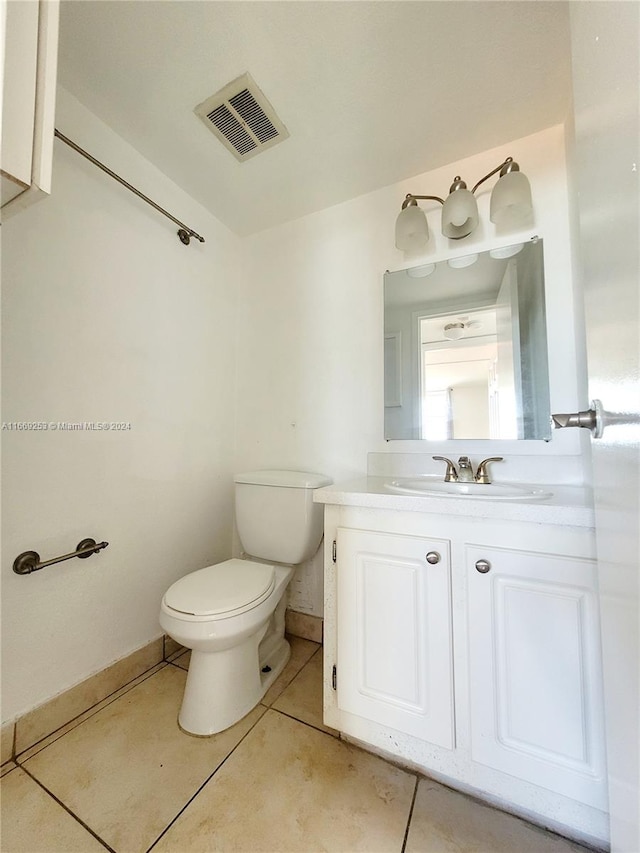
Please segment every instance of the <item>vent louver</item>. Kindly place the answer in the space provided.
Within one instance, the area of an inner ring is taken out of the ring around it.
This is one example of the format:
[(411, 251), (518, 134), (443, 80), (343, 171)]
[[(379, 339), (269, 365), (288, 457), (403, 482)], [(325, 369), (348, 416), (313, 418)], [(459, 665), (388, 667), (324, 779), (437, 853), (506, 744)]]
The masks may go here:
[(274, 109), (247, 72), (195, 108), (195, 112), (232, 153), (238, 160), (243, 161), (287, 138), (289, 134), (285, 127), (276, 115)]

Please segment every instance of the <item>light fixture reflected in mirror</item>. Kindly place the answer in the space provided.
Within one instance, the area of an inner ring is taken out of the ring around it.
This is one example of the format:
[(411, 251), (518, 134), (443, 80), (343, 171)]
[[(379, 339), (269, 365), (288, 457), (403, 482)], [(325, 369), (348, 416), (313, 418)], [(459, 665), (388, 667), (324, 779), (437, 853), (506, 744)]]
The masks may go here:
[(524, 243), (520, 243), (504, 247), (493, 249), (488, 252), (491, 258), (498, 259), (505, 259), (516, 255), (524, 248)]
[(443, 235), (451, 239), (461, 239), (469, 235), (477, 227), (479, 219), (475, 193), (479, 186), (499, 171), (500, 176), (491, 194), (490, 207), (490, 220), (498, 225), (521, 224), (532, 212), (531, 190), (528, 180), (512, 157), (507, 157), (505, 161), (479, 180), (470, 191), (459, 175), (455, 177), (446, 200), (437, 196), (408, 194), (403, 202), (401, 211), (397, 218), (395, 244), (400, 251), (411, 252), (423, 248), (429, 240), (429, 230), (426, 215), (417, 204), (417, 200), (432, 200), (442, 204), (442, 219), (441, 228)]
[(461, 269), (472, 265), (476, 262), (478, 258), (478, 254), (477, 253), (469, 255), (450, 259), (449, 259), (447, 263), (452, 268), (457, 269)]
[(472, 320), (467, 316), (459, 316), (455, 322), (447, 323), (443, 328), (443, 338), (450, 340), (458, 340), (467, 335), (468, 331), (473, 331), (481, 329), (483, 325), (480, 321)]
[(407, 271), (408, 276), (414, 278), (422, 278), (431, 275), (435, 271), (436, 267), (435, 263), (431, 263), (410, 268)]
[(464, 324), (460, 322), (455, 323), (450, 323), (445, 325), (443, 331), (443, 335), (446, 339), (451, 340), (459, 340), (464, 334)]

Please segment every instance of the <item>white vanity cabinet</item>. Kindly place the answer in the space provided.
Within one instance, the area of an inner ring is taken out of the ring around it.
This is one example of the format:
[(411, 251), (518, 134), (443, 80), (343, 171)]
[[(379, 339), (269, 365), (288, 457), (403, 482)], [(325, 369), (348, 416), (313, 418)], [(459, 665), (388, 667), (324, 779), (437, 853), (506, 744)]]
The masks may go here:
[(598, 807), (603, 807), (604, 755), (596, 565), (594, 561), (539, 552), (472, 545), (467, 545), (471, 752), (472, 760), (530, 781), (545, 788)]
[(57, 64), (59, 9), (58, 0), (6, 0), (0, 9), (3, 26), (0, 30), (2, 54), (2, 117), (0, 153), (2, 218), (4, 219), (51, 192)]
[(337, 704), (343, 710), (447, 748), (453, 748), (453, 670), (449, 541), (445, 540), (338, 528), (336, 538), (337, 592), (338, 601)]
[[(462, 515), (461, 501), (432, 501), (419, 500), (416, 506), (435, 505), (432, 511), (418, 511), (406, 497), (398, 498), (398, 510), (389, 509), (394, 497), (377, 493), (340, 495), (336, 487), (328, 487), (325, 504), (324, 722), (349, 739), (366, 745), (436, 779), (590, 844), (607, 845), (608, 826), (594, 529), (585, 523), (588, 514), (547, 506), (538, 513), (545, 523), (529, 521), (526, 507), (514, 505)], [(579, 523), (562, 523), (575, 517)]]

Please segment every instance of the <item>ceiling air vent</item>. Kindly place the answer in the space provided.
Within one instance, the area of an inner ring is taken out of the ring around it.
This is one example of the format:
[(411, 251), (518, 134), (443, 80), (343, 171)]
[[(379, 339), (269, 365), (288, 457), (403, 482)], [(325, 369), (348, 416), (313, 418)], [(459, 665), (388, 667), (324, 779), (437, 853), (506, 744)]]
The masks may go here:
[(229, 84), (195, 108), (195, 112), (209, 128), (235, 156), (238, 160), (243, 161), (287, 138), (289, 134), (265, 96), (247, 72)]

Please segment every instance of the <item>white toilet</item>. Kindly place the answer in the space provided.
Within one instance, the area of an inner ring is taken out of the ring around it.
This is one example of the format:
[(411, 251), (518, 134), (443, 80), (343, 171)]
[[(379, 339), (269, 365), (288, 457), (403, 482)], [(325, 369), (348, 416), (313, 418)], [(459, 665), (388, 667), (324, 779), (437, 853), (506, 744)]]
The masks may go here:
[(331, 479), (323, 475), (294, 471), (267, 470), (235, 475), (236, 525), (245, 553), (271, 564), (241, 559), (232, 559), (190, 573), (173, 584), (164, 595), (161, 606), (160, 623), (164, 631), (177, 642), (192, 650), (184, 696), (178, 720), (182, 729), (194, 735), (207, 736), (228, 728), (254, 708), (288, 662), (290, 647), (284, 636), (286, 589), (297, 565), (311, 558), (319, 547), (323, 532), (323, 507), (313, 503), (313, 490), (332, 483)]

